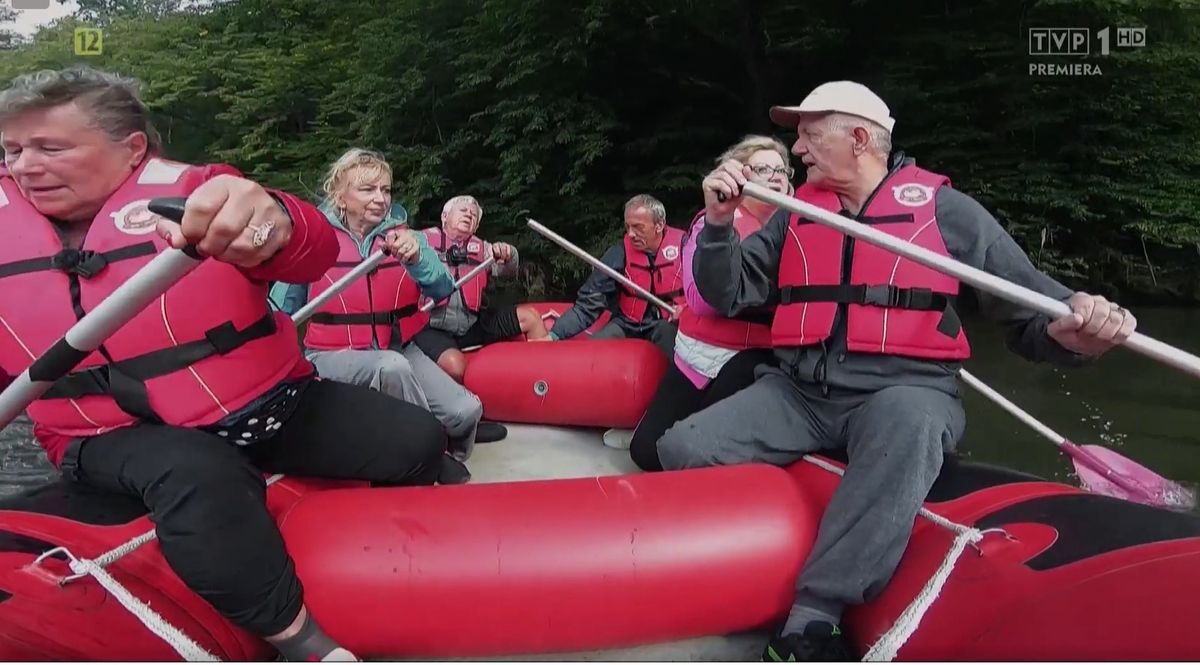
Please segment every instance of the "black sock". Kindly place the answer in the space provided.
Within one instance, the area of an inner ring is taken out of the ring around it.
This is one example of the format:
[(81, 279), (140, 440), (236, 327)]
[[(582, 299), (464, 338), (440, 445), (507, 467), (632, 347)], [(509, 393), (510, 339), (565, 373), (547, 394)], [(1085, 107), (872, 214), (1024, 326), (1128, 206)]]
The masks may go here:
[(299, 631), (291, 637), (273, 642), (273, 645), (287, 661), (298, 662), (321, 661), (340, 647), (319, 627), (310, 614), (306, 614), (305, 620)]

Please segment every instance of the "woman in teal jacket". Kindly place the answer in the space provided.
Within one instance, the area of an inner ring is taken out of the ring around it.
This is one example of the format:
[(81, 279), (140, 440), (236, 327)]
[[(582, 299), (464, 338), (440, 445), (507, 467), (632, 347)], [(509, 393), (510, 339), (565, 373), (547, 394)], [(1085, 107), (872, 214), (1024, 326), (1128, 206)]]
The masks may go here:
[[(325, 200), (321, 207), (331, 225), (341, 234), (346, 234), (357, 248), (361, 259), (365, 259), (381, 237), (424, 295), (439, 301), (454, 291), (453, 279), (423, 235), (407, 229), (407, 213), (401, 205), (391, 203), (392, 169), (380, 154), (355, 147), (345, 153), (332, 165), (324, 184)], [(376, 340), (366, 347), (325, 350), (306, 348), (306, 355), (323, 378), (367, 386), (430, 410), (446, 428), (450, 454), (460, 462), (468, 458), (475, 441), (503, 439), (504, 433), (485, 432), (486, 439), (480, 437), (481, 404), (478, 398), (452, 379), (412, 343), (399, 343), (400, 336), (393, 331), (392, 340), (381, 348)], [(301, 309), (309, 299), (310, 285), (278, 283), (271, 290), (271, 302), (290, 315)], [(445, 482), (465, 482), (470, 476), (460, 464), (448, 464)]]

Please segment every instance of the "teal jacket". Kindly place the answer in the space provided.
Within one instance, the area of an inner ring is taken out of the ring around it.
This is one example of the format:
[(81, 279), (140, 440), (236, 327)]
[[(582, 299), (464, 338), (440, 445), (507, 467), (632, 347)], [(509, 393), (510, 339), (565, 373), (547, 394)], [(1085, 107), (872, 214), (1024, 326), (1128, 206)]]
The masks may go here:
[[(418, 285), (422, 294), (436, 301), (446, 298), (454, 291), (454, 280), (423, 234), (415, 233), (420, 249), (418, 262), (411, 264), (404, 264), (404, 268)], [(272, 306), (290, 315), (296, 314), (309, 300), (309, 285), (277, 282), (271, 286), (269, 296)], [(365, 259), (370, 253), (375, 240), (394, 228), (406, 224), (408, 217), (407, 212), (401, 205), (393, 205), (387, 217), (357, 244), (361, 258)], [(338, 231), (354, 238), (330, 206), (323, 204), (319, 207), (329, 222)]]

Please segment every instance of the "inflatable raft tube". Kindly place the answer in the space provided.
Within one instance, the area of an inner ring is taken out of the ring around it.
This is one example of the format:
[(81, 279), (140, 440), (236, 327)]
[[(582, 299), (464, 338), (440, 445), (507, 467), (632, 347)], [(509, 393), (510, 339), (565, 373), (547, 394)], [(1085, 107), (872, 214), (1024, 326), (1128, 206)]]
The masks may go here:
[[(784, 471), (764, 465), (659, 474), (439, 487), (372, 489), (361, 484), (285, 479), (268, 489), (268, 499), (304, 585), (307, 606), (334, 637), (364, 658), (463, 656), (599, 647), (717, 633), (753, 627), (780, 616), (790, 604), (792, 582), (814, 537), (816, 515)], [(65, 481), (0, 501), (0, 659), (7, 661), (177, 661), (180, 655), (150, 631), (90, 576), (59, 585), (71, 570), (62, 554), (33, 562), (56, 547), (66, 547), (75, 557), (94, 558), (152, 529), (140, 502)], [(233, 626), (177, 578), (152, 540), (106, 568), (124, 587), (205, 650), (223, 660), (271, 660), (275, 653), (265, 642)]]
[(487, 346), (471, 354), (464, 379), (464, 386), (479, 397), (484, 407), (484, 418), (493, 421), (568, 426), (634, 429), (646, 411), (666, 370), (668, 360), (654, 344), (640, 339), (591, 340), (577, 344), (553, 342), (501, 342)]
[[(90, 576), (60, 586), (59, 581), (71, 573), (65, 554), (55, 554), (35, 564), (40, 555), (63, 546), (75, 557), (94, 559), (153, 528), (142, 502), (62, 480), (0, 501), (0, 661), (176, 661), (180, 656), (164, 641), (152, 633)], [(200, 597), (185, 586), (165, 562), (156, 541), (149, 542), (106, 568), (125, 588), (204, 649), (224, 660), (271, 660), (276, 654), (264, 641), (233, 626)], [(359, 483), (338, 483), (285, 479), (268, 488), (268, 507), (277, 517), (314, 488), (363, 485)]]
[(359, 655), (414, 658), (483, 657), (610, 648), (729, 633), (760, 627), (783, 616), (792, 603), (794, 580), (814, 540), (817, 515), (785, 472), (762, 464), (678, 472), (412, 489), (329, 491), (304, 498), (280, 525), (305, 585), (306, 602), (331, 636)]
[[(1200, 653), (1200, 615), (1194, 609), (1200, 594), (1200, 517), (1109, 498), (998, 467), (957, 462), (950, 459), (930, 494), (925, 508), (954, 522), (987, 532), (977, 548), (970, 547), (959, 557), (945, 585), (897, 656), (898, 660), (1053, 661), (1194, 660)], [(942, 564), (956, 534), (919, 516), (910, 542), (893, 579), (877, 598), (846, 613), (845, 632), (858, 646), (860, 657), (889, 630)], [(805, 461), (788, 468), (812, 503), (826, 506), (839, 477)]]

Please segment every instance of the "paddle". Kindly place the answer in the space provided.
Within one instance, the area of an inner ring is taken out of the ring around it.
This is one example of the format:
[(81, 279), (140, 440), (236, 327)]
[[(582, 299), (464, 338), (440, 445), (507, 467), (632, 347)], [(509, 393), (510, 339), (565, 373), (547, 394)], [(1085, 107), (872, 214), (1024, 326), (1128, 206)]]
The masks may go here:
[(379, 250), (368, 256), (365, 260), (343, 276), (316, 297), (311, 300), (291, 317), (294, 323), (298, 326), (312, 316), (320, 306), (343, 290), (353, 282), (362, 276), (370, 272), (384, 260), (389, 254), (384, 250)]
[[(1071, 309), (1067, 304), (932, 251), (811, 204), (774, 191), (749, 181), (742, 188), (744, 193), (840, 231), (845, 234), (878, 246), (933, 269), (954, 277), (981, 290), (1056, 318), (1071, 314)], [(1200, 357), (1135, 332), (1122, 345), (1196, 377), (1200, 377)]]
[[(836, 229), (848, 235), (879, 246), (926, 266), (953, 276), (980, 289), (1054, 317), (1071, 314), (1069, 305), (980, 270), (971, 267), (845, 217), (752, 183), (746, 183), (742, 189), (747, 194)], [(960, 374), (969, 383), (1054, 442), (1072, 458), (1082, 482), (1094, 491), (1131, 500), (1148, 499), (1156, 505), (1194, 506), (1196, 500), (1192, 493), (1181, 486), (1112, 451), (1097, 445), (1079, 446), (1068, 441), (977, 380), (963, 369)], [(1135, 332), (1123, 345), (1166, 364), (1200, 377), (1200, 358)]]
[[(36, 360), (0, 394), (0, 429), (4, 428), (33, 402), (49, 390), (55, 381), (68, 373), (113, 334), (164, 293), (178, 280), (198, 266), (204, 259), (192, 246), (180, 250), (170, 249), (158, 254), (69, 329), (60, 339)], [(165, 209), (168, 203), (165, 199), (153, 199), (148, 206), (151, 211), (172, 219)], [(181, 207), (177, 220), (183, 216)]]
[[(454, 283), (454, 291), (458, 290), (478, 274), (491, 266), (495, 261), (495, 256), (489, 258), (473, 268)], [(420, 311), (425, 312), (430, 311), (435, 305), (435, 301), (431, 300), (420, 307)]]
[(668, 311), (678, 313), (675, 308), (648, 291), (640, 287), (624, 275), (605, 264), (574, 244), (534, 220), (526, 218), (529, 227), (554, 242), (636, 293), (644, 299)]
[(1196, 496), (1192, 491), (1102, 446), (1091, 444), (1082, 445), (1071, 442), (1023, 410), (966, 370), (960, 369), (960, 377), (968, 384), (1053, 443), (1071, 459), (1084, 489), (1100, 494), (1153, 506), (1190, 510), (1196, 507)]

